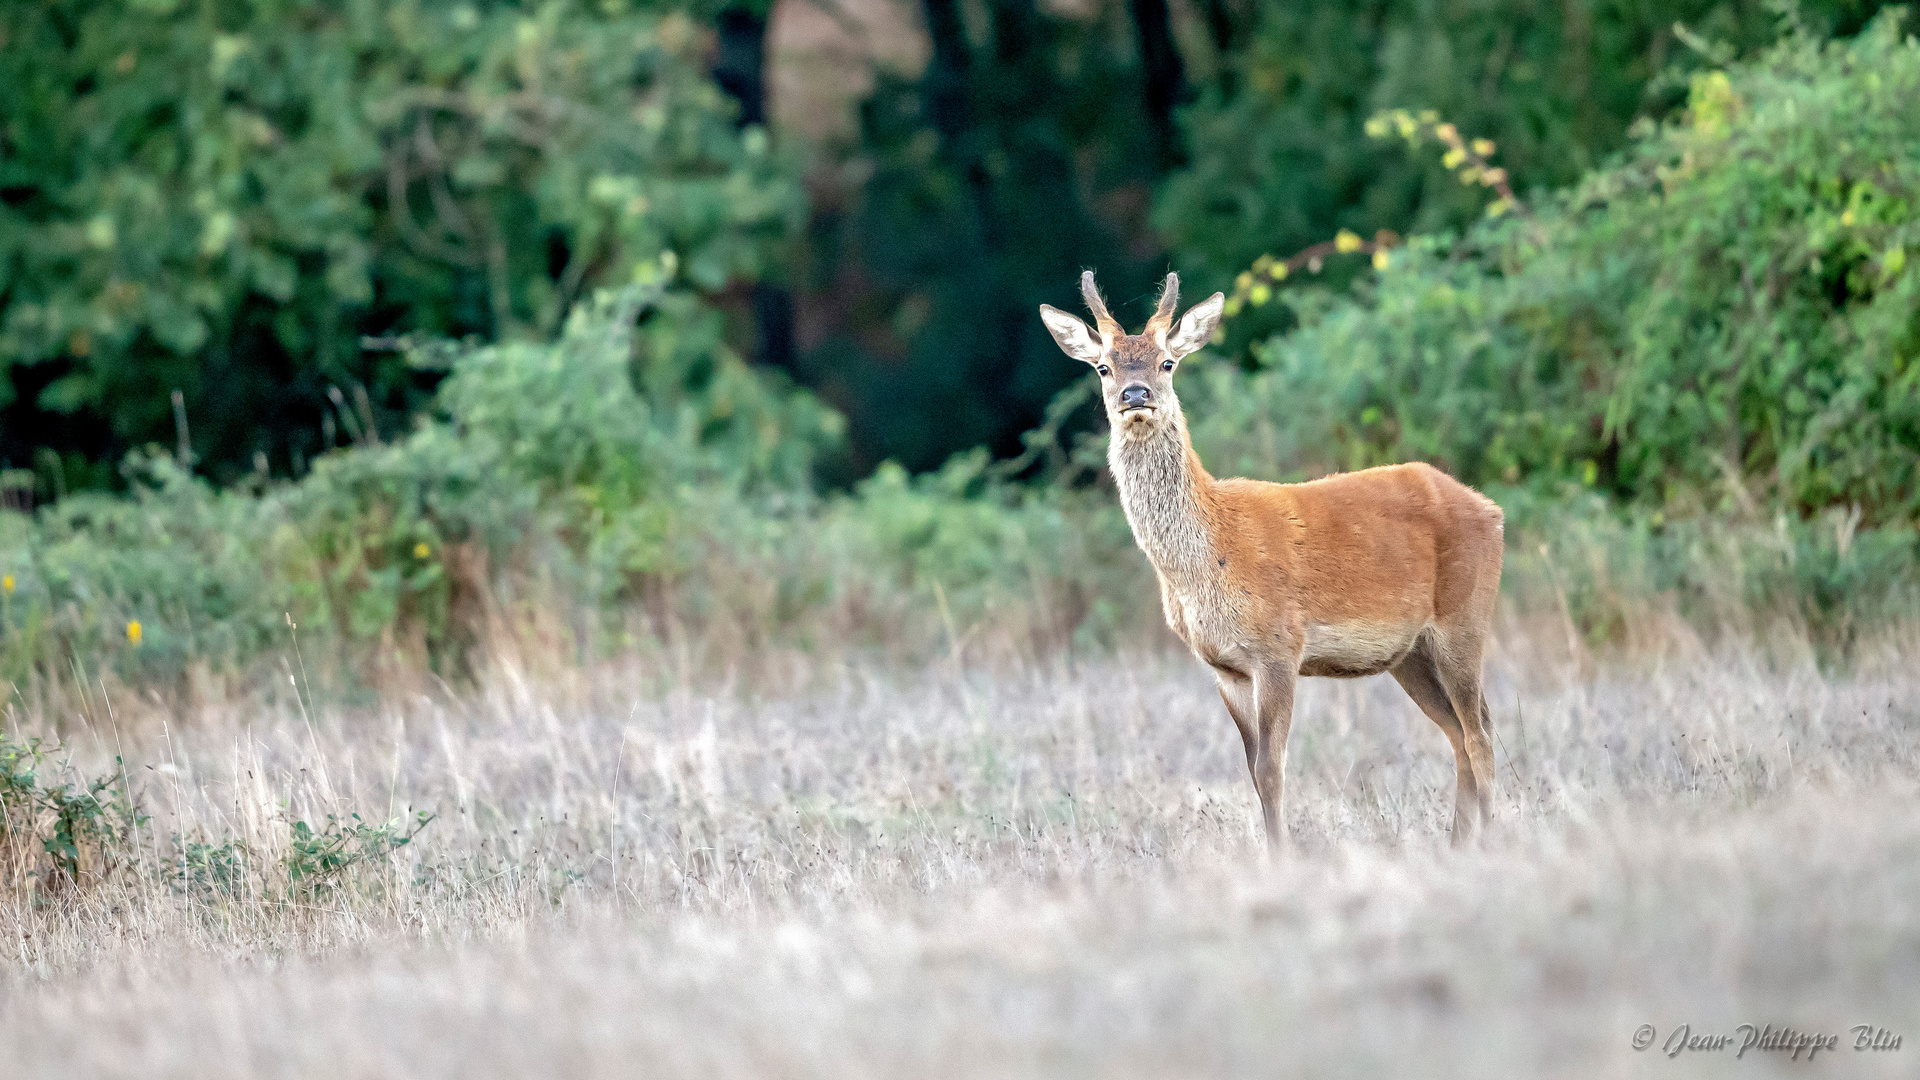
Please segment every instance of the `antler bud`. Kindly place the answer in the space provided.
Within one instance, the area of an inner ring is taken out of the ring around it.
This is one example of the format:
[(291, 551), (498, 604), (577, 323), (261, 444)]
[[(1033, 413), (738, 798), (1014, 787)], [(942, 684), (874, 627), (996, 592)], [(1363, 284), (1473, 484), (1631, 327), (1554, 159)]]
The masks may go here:
[(1171, 329), (1177, 308), (1178, 298), (1178, 278), (1176, 273), (1169, 273), (1165, 281), (1155, 314), (1149, 321), (1143, 331), (1144, 335), (1151, 337), (1162, 337)]
[(1110, 314), (1101, 297), (1094, 279), (1093, 270), (1083, 271), (1081, 282), (1081, 289), (1085, 302), (1095, 318), (1097, 331), (1104, 337), (1117, 338), (1125, 336), (1124, 330)]

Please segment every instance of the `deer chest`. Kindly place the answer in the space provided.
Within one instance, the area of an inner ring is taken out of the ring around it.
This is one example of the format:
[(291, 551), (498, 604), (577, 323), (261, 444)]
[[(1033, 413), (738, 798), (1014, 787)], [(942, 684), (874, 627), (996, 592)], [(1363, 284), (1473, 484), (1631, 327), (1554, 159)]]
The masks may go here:
[(1171, 630), (1201, 659), (1210, 663), (1240, 654), (1246, 647), (1243, 614), (1233, 600), (1221, 579), (1212, 575), (1180, 575), (1159, 571), (1164, 614)]

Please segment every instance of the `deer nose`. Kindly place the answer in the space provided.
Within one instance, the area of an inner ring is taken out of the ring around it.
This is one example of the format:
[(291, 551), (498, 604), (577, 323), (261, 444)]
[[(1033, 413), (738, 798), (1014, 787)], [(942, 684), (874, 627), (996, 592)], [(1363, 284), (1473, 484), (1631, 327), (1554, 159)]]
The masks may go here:
[(1120, 393), (1120, 403), (1123, 409), (1145, 406), (1149, 403), (1151, 396), (1149, 389), (1143, 384), (1132, 384), (1122, 389)]

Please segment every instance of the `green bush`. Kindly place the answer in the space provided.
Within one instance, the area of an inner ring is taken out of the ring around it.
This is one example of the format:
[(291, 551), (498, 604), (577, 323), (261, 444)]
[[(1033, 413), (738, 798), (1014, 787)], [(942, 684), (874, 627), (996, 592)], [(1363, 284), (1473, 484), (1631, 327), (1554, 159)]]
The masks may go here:
[(955, 647), (970, 629), (990, 622), (1026, 643), (1109, 642), (1155, 599), (1118, 510), (1101, 491), (1008, 482), (980, 451), (917, 478), (890, 464), (845, 495), (820, 496), (811, 485), (811, 461), (840, 437), (839, 419), (808, 395), (742, 364), (685, 298), (656, 285), (631, 287), (582, 306), (556, 344), (419, 345), (412, 358), (448, 369), (434, 404), (410, 436), (390, 444), (369, 442), (321, 457), (299, 482), (257, 482), (219, 492), (156, 452), (128, 460), (129, 496), (76, 495), (30, 515), (0, 511), (0, 568), (13, 582), (0, 623), (5, 678), (61, 682), (106, 667), (126, 678), (173, 678), (195, 666), (228, 669), (302, 645), (333, 660), (389, 659), (453, 667), (484, 634), (523, 617), (558, 614), (576, 637), (551, 644), (592, 649), (689, 631), (750, 646), (770, 639), (926, 653)]
[(1561, 615), (1590, 643), (1630, 642), (1651, 615), (1674, 618), (1709, 636), (1753, 636), (1779, 626), (1808, 639), (1831, 658), (1843, 658), (1862, 635), (1909, 621), (1920, 608), (1920, 531), (1901, 524), (1862, 529), (1858, 511), (1838, 508), (1805, 519), (1782, 513), (1762, 522), (1707, 515), (1675, 521), (1656, 513), (1625, 513), (1595, 493), (1538, 503), (1522, 488), (1503, 493), (1511, 542), (1503, 589), (1535, 612)]
[(53, 891), (97, 884), (128, 859), (134, 831), (147, 820), (138, 808), (122, 771), (88, 781), (75, 775), (70, 767), (52, 762), (50, 750), (38, 739), (19, 740), (0, 734), (0, 889), (30, 891), (43, 886)]
[(0, 678), (24, 679), (32, 669), (87, 677), (85, 669), (101, 663), (128, 672), (181, 669), (193, 656), (218, 665), (251, 656), (284, 632), (285, 611), (302, 611), (296, 597), (306, 569), (280, 500), (238, 491), (221, 495), (162, 455), (139, 453), (125, 463), (130, 491), (125, 497), (90, 492), (70, 496), (29, 516), (0, 511), (0, 572), (11, 584), (0, 612)]
[[(1367, 138), (1364, 121), (1386, 108), (1434, 109), (1466, 130), (1495, 140), (1522, 194), (1568, 186), (1626, 144), (1636, 118), (1662, 115), (1685, 99), (1686, 71), (1713, 65), (1676, 41), (1676, 22), (1729, 50), (1761, 48), (1778, 37), (1778, 4), (1708, 0), (1642, 5), (1573, 0), (1547, 6), (1519, 0), (1483, 0), (1472, 4), (1412, 2), (1262, 4), (1247, 40), (1221, 59), (1223, 70), (1184, 114), (1191, 162), (1171, 176), (1156, 200), (1154, 220), (1192, 286), (1220, 288), (1262, 253), (1286, 254), (1330, 237), (1343, 226), (1370, 237), (1378, 228), (1429, 235), (1471, 224), (1481, 208), (1475, 196), (1432, 160), (1412, 160)], [(1856, 0), (1801, 0), (1796, 14), (1822, 32), (1851, 35), (1880, 5)]]
[(1459, 237), (1416, 241), (1356, 296), (1304, 295), (1294, 303), (1303, 326), (1258, 348), (1261, 368), (1250, 375), (1218, 370), (1198, 380), (1195, 436), (1209, 460), (1233, 471), (1278, 476), (1425, 458), (1481, 486), (1525, 486), (1552, 495), (1589, 488), (1668, 517), (1728, 509), (1756, 520), (1858, 506), (1865, 526), (1911, 522), (1920, 512), (1920, 258), (1920, 121), (1920, 48), (1889, 14), (1850, 42), (1823, 43), (1796, 33), (1752, 62), (1695, 78), (1687, 111), (1673, 122), (1646, 128), (1621, 160), (1525, 215), (1484, 222)]
[(804, 394), (755, 373), (722, 346), (714, 319), (695, 299), (657, 284), (631, 286), (580, 307), (556, 343), (418, 347), (415, 361), (450, 366), (435, 407), (410, 436), (389, 445), (375, 440), (324, 456), (300, 482), (250, 483), (219, 492), (157, 452), (136, 453), (125, 465), (130, 495), (79, 494), (29, 515), (0, 511), (0, 571), (9, 581), (0, 615), (0, 655), (7, 677), (66, 676), (74, 664), (109, 663), (124, 674), (179, 672), (193, 660), (224, 667), (292, 643), (289, 622), (339, 645), (397, 648), (415, 661), (458, 654), (472, 640), (513, 569), (546, 579), (541, 600), (599, 605), (634, 598), (650, 577), (679, 573), (696, 560), (728, 506), (808, 498), (811, 456), (838, 437), (837, 419)]
[(771, 241), (789, 233), (803, 204), (792, 164), (773, 153), (763, 129), (737, 130), (734, 106), (708, 78), (703, 31), (671, 4), (470, 1), (464, 2), (60, 0), (0, 7), (0, 286), (0, 407), (15, 397), (15, 367), (46, 364), (57, 377), (37, 393), (38, 410), (93, 416), (122, 447), (173, 434), (169, 390), (183, 389), (198, 451), (228, 479), (264, 447), (284, 469), (288, 453), (317, 454), (326, 385), (367, 383), (375, 402), (410, 409), (420, 403), (415, 381), (395, 357), (363, 353), (360, 335), (410, 332), (528, 341), (553, 335), (576, 300), (627, 281), (634, 267), (665, 252), (677, 257), (683, 280), (706, 292), (765, 270)]

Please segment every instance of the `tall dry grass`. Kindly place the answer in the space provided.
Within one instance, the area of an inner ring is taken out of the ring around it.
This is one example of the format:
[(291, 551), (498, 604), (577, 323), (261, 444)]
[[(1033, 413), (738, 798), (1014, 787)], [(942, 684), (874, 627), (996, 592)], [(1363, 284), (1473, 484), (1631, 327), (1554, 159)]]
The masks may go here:
[[(55, 738), (80, 772), (112, 771), (118, 754), (147, 814), (119, 868), (87, 886), (16, 888), (0, 905), (0, 1032), (17, 1074), (185, 1076), (802, 1075), (1594, 1074), (1765, 1069), (1790, 1063), (1629, 1049), (1638, 1023), (1720, 1029), (1745, 1021), (1827, 1030), (1864, 1022), (1920, 1034), (1920, 687), (1909, 674), (1920, 648), (1911, 631), (1888, 631), (1845, 670), (1822, 668), (1790, 632), (1750, 644), (1641, 630), (1641, 651), (1599, 658), (1550, 620), (1508, 618), (1488, 672), (1499, 738), (1499, 821), (1471, 848), (1447, 847), (1453, 777), (1446, 742), (1387, 679), (1304, 684), (1287, 773), (1291, 854), (1268, 863), (1238, 741), (1201, 671), (1168, 651), (1019, 659), (984, 648), (919, 667), (771, 651), (720, 674), (668, 650), (591, 666), (504, 647), (470, 687), (431, 683), (370, 697), (311, 688), (290, 656), (288, 679), (191, 703), (104, 686), (59, 715), (15, 697), (6, 734)], [(296, 821), (389, 821), (423, 809), (439, 816), (409, 844), (303, 889), (286, 880)], [(183, 869), (184, 843), (230, 843), (242, 869), (214, 884)], [(1832, 1067), (1900, 1075), (1916, 1048), (1835, 1055)]]

